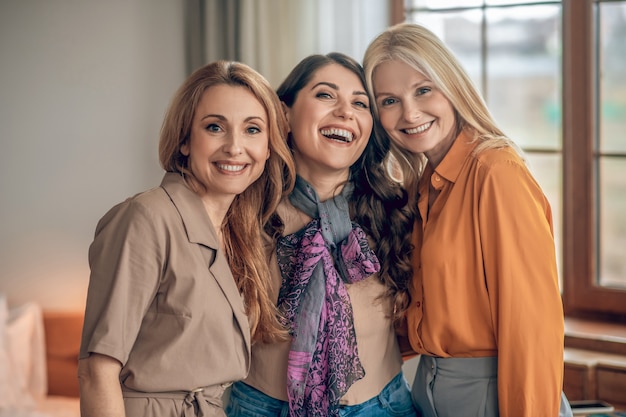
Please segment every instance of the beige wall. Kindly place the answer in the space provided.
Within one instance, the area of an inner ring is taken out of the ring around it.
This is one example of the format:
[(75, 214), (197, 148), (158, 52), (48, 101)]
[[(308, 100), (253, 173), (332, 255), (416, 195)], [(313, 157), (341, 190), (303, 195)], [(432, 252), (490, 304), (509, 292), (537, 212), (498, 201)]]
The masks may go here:
[(157, 158), (158, 133), (163, 113), (174, 90), (184, 79), (183, 1), (165, 0), (0, 0), (0, 293), (6, 293), (10, 306), (36, 300), (46, 309), (75, 310), (83, 308), (88, 278), (87, 251), (97, 221), (109, 207), (129, 195), (158, 184), (162, 175)]

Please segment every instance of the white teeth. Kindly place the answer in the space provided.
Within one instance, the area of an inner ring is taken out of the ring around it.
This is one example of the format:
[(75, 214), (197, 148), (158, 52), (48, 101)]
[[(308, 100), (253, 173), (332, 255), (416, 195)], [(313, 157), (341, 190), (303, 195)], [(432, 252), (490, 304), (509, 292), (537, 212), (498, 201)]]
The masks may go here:
[(235, 172), (242, 171), (245, 167), (245, 165), (227, 165), (217, 164), (217, 167), (222, 170), (233, 172)]
[(429, 122), (415, 128), (409, 129), (405, 129), (406, 133), (410, 134), (414, 134), (421, 133), (426, 130), (431, 126), (433, 122)]
[(343, 129), (335, 128), (330, 128), (328, 129), (322, 129), (320, 130), (321, 134), (332, 139), (336, 137), (341, 138), (347, 142), (351, 142), (353, 140), (353, 136), (351, 132), (347, 130)]

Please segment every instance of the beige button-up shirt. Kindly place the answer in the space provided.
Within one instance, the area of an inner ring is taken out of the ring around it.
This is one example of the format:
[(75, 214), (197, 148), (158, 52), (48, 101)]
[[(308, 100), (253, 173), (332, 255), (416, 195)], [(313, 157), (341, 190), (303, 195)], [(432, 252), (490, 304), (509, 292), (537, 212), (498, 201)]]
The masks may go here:
[[(152, 393), (175, 392), (190, 392), (203, 387), (213, 387), (204, 392), (219, 398), (225, 386), (246, 376), (249, 367), (250, 345), (250, 331), (242, 300), (207, 213), (199, 197), (186, 186), (180, 174), (166, 173), (161, 186), (139, 194), (115, 206), (99, 221), (89, 255), (91, 271), (80, 356), (84, 358), (93, 352), (111, 356), (123, 364), (120, 377), (123, 390), (134, 394), (125, 397), (126, 409), (139, 393), (145, 393), (150, 401), (160, 402)], [(183, 407), (183, 396), (177, 406)]]

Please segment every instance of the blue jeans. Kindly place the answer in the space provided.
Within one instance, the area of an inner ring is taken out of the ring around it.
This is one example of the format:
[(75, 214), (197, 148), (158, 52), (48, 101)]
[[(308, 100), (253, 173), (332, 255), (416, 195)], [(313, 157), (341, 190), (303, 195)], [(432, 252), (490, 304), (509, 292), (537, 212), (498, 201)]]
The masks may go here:
[[(340, 406), (339, 417), (412, 417), (417, 415), (413, 405), (408, 384), (401, 372), (389, 382), (378, 395), (360, 404)], [(229, 402), (225, 409), (227, 417), (285, 417), (289, 415), (288, 403), (268, 396), (243, 382), (238, 382), (232, 385)]]

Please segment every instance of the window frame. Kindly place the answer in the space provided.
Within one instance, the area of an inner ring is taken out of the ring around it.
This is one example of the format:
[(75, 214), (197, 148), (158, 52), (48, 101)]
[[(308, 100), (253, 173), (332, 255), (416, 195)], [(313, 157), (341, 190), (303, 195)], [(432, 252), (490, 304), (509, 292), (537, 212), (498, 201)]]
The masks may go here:
[[(563, 303), (566, 316), (596, 319), (606, 321), (626, 322), (626, 290), (597, 286), (596, 281), (598, 273), (597, 199), (598, 195), (597, 172), (597, 112), (599, 88), (596, 65), (597, 59), (595, 20), (596, 7), (601, 0), (562, 0), (562, 201), (562, 257)], [(408, 0), (390, 0), (392, 25), (406, 20)]]
[(563, 299), (566, 314), (574, 316), (589, 316), (623, 321), (626, 317), (626, 290), (612, 289), (596, 285), (598, 267), (597, 204), (597, 154), (596, 145), (598, 132), (597, 117), (599, 86), (598, 82), (595, 16), (598, 0), (587, 0), (569, 1), (565, 0), (562, 7), (563, 17), (563, 94), (562, 98), (563, 120)]

